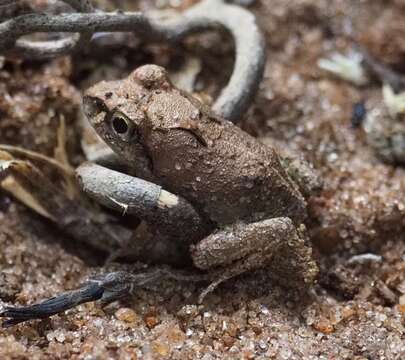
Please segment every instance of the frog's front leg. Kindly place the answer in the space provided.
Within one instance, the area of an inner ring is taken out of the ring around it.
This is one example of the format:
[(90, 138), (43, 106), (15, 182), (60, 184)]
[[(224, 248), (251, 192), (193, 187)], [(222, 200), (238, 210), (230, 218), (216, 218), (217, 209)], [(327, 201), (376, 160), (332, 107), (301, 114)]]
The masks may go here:
[(191, 251), (194, 263), (199, 268), (217, 273), (216, 280), (209, 285), (200, 296), (200, 301), (219, 284), (224, 281), (247, 271), (266, 267), (276, 279), (281, 280), (287, 286), (301, 287), (313, 282), (318, 272), (317, 266), (312, 257), (312, 250), (305, 240), (304, 226), (297, 229), (290, 218), (279, 217), (249, 224), (239, 223), (225, 228), (205, 238), (196, 245), (192, 246)]

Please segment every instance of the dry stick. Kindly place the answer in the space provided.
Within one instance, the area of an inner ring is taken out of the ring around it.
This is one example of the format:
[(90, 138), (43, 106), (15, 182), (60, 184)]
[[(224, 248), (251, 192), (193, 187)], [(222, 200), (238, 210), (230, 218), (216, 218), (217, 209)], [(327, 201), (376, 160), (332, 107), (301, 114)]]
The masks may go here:
[[(90, 41), (92, 36), (92, 31), (86, 30), (81, 32), (81, 34), (74, 34), (62, 39), (51, 41), (41, 41), (35, 42), (27, 40), (18, 39), (19, 35), (14, 39), (15, 40), (13, 52), (24, 54), (25, 57), (34, 58), (38, 57), (38, 54), (43, 54), (42, 58), (50, 58), (61, 55), (63, 53), (68, 53), (72, 51), (76, 48), (80, 48)], [(78, 12), (89, 13), (94, 11), (94, 9), (88, 0), (61, 0), (69, 5)], [(35, 16), (35, 14), (29, 14), (27, 15), (23, 15), (8, 21), (14, 21), (18, 24), (18, 19), (31, 16)], [(4, 24), (0, 24), (1, 27)], [(32, 32), (37, 32), (37, 30)], [(1, 51), (1, 44), (0, 49)]]
[(0, 0), (0, 21), (7, 20), (5, 19), (10, 18), (13, 13), (18, 11), (22, 6), (22, 4), (17, 0)]
[(232, 35), (235, 43), (236, 53), (234, 69), (231, 77), (227, 85), (223, 90), (213, 106), (214, 111), (225, 118), (233, 122), (241, 119), (253, 100), (263, 76), (266, 59), (265, 45), (265, 41), (257, 24), (254, 15), (248, 11), (238, 6), (226, 4), (222, 1), (212, 0), (207, 0), (189, 11), (192, 15), (197, 17), (201, 13), (206, 14), (207, 19), (216, 21), (226, 28)]
[(98, 202), (112, 209), (119, 211), (123, 214), (132, 214), (144, 220), (155, 228), (160, 230), (169, 235), (175, 236), (177, 241), (191, 243), (196, 241), (207, 235), (210, 229), (209, 225), (195, 210), (192, 205), (184, 199), (165, 190), (160, 186), (144, 180), (111, 170), (101, 166), (90, 163), (85, 163), (77, 169), (78, 179), (83, 191)]
[(20, 307), (6, 307), (0, 311), (0, 318), (9, 318), (2, 323), (3, 328), (7, 328), (25, 321), (36, 319), (42, 319), (54, 315), (83, 303), (99, 300), (104, 306), (114, 301), (135, 293), (138, 289), (168, 278), (174, 279), (180, 281), (187, 281), (196, 282), (209, 280), (209, 276), (205, 274), (197, 274), (185, 275), (178, 271), (169, 269), (164, 267), (152, 268), (136, 273), (121, 271), (107, 273), (91, 278), (78, 289), (63, 293), (37, 304)]
[(366, 49), (358, 44), (354, 45), (363, 56), (363, 62), (367, 68), (380, 82), (389, 84), (396, 94), (405, 90), (405, 77), (392, 70), (391, 68), (375, 59)]
[[(81, 33), (98, 32), (135, 32), (137, 36), (149, 41), (164, 42), (176, 42), (188, 35), (206, 30), (224, 28), (230, 32), (234, 39), (236, 50), (235, 66), (228, 84), (222, 91), (214, 105), (214, 110), (220, 115), (232, 121), (240, 119), (250, 104), (257, 90), (263, 75), (265, 60), (265, 46), (263, 37), (256, 23), (255, 17), (248, 11), (238, 6), (225, 3), (224, 0), (205, 0), (186, 11), (180, 16), (166, 20), (158, 20), (141, 13), (106, 13), (100, 12), (88, 14), (78, 13), (55, 15), (35, 14), (23, 15), (0, 24), (0, 51), (12, 50), (23, 56), (42, 58), (53, 57), (71, 52), (77, 45), (77, 39), (72, 37), (46, 42), (31, 42), (19, 39), (21, 36), (37, 32), (77, 32)], [(84, 1), (74, 0), (64, 0), (72, 5), (83, 5)]]

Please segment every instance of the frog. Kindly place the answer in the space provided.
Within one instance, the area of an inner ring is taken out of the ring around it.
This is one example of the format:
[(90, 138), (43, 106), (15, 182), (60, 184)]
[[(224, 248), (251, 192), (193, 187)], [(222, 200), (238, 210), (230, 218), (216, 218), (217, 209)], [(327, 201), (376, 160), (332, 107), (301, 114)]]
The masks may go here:
[[(289, 287), (307, 288), (316, 281), (318, 269), (304, 223), (307, 217), (307, 196), (316, 182), (307, 170), (303, 176), (297, 176), (297, 166), (291, 171), (275, 148), (261, 142), (233, 123), (219, 116), (196, 97), (175, 87), (171, 82), (165, 69), (156, 65), (142, 65), (122, 80), (102, 81), (85, 90), (83, 98), (83, 112), (98, 135), (133, 171), (130, 175), (92, 163), (83, 164), (77, 170), (79, 181), (84, 192), (102, 204), (125, 213), (131, 213), (160, 229), (153, 235), (165, 238), (167, 246), (160, 256), (168, 258), (170, 244), (175, 248), (180, 241), (194, 268), (199, 269), (196, 278), (210, 281), (199, 297), (199, 303), (222, 282), (244, 273), (260, 269), (267, 269), (275, 280)], [(4, 311), (1, 316), (16, 317), (16, 321), (49, 315), (85, 301), (96, 300), (111, 301), (128, 295), (139, 283), (132, 274), (121, 271), (98, 277), (73, 295), (66, 295), (34, 306)], [(160, 243), (152, 236), (147, 239), (148, 244)], [(147, 279), (157, 279), (155, 271)], [(140, 260), (147, 261), (147, 251)]]

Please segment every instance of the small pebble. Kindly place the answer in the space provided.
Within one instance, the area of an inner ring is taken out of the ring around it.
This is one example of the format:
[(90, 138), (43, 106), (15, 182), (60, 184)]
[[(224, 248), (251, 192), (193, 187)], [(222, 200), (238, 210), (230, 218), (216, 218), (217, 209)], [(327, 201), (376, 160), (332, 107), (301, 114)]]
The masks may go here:
[(155, 341), (157, 342), (154, 342), (152, 348), (153, 346), (153, 351), (159, 355), (165, 357), (169, 355), (170, 349), (165, 343), (159, 342)]
[(137, 317), (136, 312), (129, 308), (119, 308), (115, 313), (115, 317), (119, 320), (128, 323), (134, 323), (137, 319)]
[(152, 329), (153, 328), (159, 323), (158, 319), (154, 316), (146, 316), (145, 318), (145, 322), (148, 327), (148, 328)]
[(352, 112), (351, 123), (353, 128), (358, 128), (362, 123), (367, 113), (364, 102), (358, 102), (353, 105)]
[(313, 326), (316, 330), (321, 332), (325, 334), (329, 334), (334, 332), (335, 329), (334, 328), (332, 324), (327, 318), (321, 317), (313, 324)]

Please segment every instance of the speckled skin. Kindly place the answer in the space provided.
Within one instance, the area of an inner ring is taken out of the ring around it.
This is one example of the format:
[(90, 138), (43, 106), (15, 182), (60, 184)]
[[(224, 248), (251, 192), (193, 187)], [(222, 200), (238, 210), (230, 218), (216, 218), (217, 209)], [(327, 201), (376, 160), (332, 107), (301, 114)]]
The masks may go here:
[[(164, 69), (154, 65), (147, 65), (137, 69), (124, 80), (100, 83), (87, 90), (84, 97), (84, 111), (97, 132), (115, 152), (133, 166), (138, 176), (158, 184), (189, 201), (203, 217), (214, 224), (218, 231), (202, 240), (198, 245), (192, 247), (192, 255), (195, 265), (202, 269), (232, 267), (232, 271), (220, 274), (224, 279), (252, 268), (264, 266), (273, 261), (278, 246), (271, 246), (282, 241), (301, 250), (293, 253), (299, 257), (290, 263), (301, 264), (294, 272), (298, 271), (305, 282), (311, 282), (316, 274), (316, 266), (312, 259), (310, 250), (295, 229), (306, 218), (306, 203), (297, 186), (286, 173), (275, 150), (262, 144), (233, 124), (217, 116), (208, 108), (189, 95), (173, 87)], [(123, 127), (119, 132), (115, 122), (117, 117)], [(216, 251), (221, 247), (227, 247), (226, 251)], [(281, 258), (280, 263), (290, 260)]]

